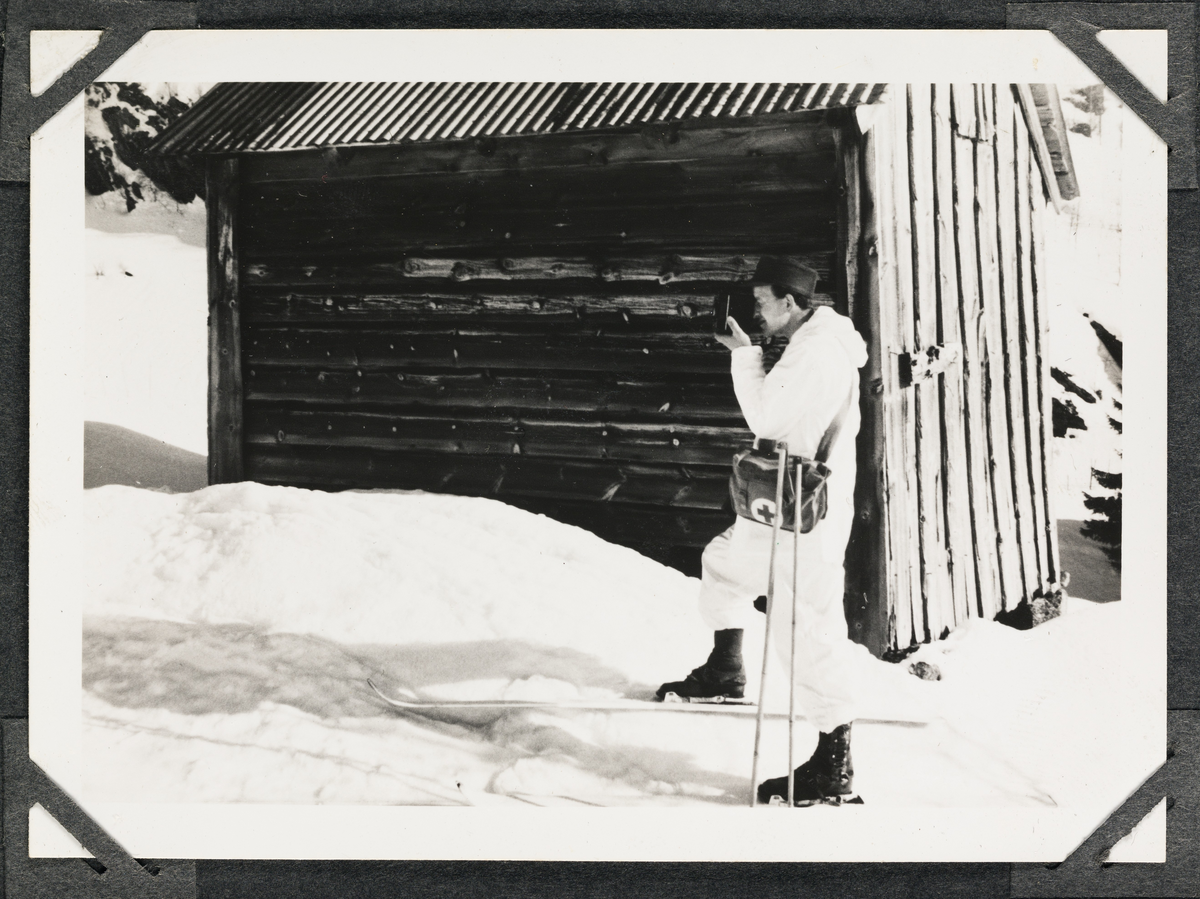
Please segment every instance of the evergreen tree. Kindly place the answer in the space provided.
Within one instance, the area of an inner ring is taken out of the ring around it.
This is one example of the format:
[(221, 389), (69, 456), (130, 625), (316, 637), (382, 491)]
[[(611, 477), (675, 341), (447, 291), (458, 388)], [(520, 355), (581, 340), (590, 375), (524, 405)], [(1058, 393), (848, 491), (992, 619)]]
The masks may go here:
[(1085, 522), (1081, 530), (1084, 535), (1098, 543), (1105, 554), (1117, 569), (1121, 568), (1122, 508), (1122, 474), (1092, 469), (1092, 476), (1101, 488), (1115, 492), (1108, 494), (1085, 494), (1084, 505), (1096, 516)]

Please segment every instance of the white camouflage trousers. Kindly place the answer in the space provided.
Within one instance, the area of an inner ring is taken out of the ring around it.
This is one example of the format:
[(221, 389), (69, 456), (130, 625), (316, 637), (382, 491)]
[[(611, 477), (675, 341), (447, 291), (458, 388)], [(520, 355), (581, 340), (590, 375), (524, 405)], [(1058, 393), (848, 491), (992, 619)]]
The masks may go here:
[[(852, 521), (852, 508), (847, 501), (845, 509), (830, 508), (829, 516), (808, 534), (799, 535), (799, 563), (796, 656), (794, 674), (798, 710), (818, 729), (825, 732), (853, 720), (864, 683), (864, 666), (871, 664), (870, 652), (849, 640), (843, 604), (844, 582), (844, 554)], [(745, 628), (755, 620), (754, 598), (767, 592), (772, 528), (739, 517), (733, 526), (712, 540), (703, 552), (700, 610), (706, 625), (714, 630)], [(791, 650), (791, 621), (793, 534), (781, 530), (776, 558), (776, 573), (771, 640), (786, 672)]]

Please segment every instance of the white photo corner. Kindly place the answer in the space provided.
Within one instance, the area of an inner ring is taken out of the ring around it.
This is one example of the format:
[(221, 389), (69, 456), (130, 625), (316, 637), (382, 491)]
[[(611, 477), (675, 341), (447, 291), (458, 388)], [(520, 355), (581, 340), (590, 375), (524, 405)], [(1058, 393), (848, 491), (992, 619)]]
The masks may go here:
[[(1160, 139), (1050, 35), (1040, 32), (676, 32), (507, 32), (152, 32), (35, 134), (31, 146), (30, 756), (136, 858), (393, 858), (716, 861), (1062, 861), (1164, 761), (1166, 712), (1166, 150)], [(771, 528), (779, 506), (735, 525), (728, 489), (731, 456), (770, 436), (810, 454), (841, 403), (828, 371), (840, 364), (858, 391), (830, 460), (829, 515), (801, 539)], [(1160, 99), (1166, 95), (1166, 32), (1103, 32), (1100, 37)], [(656, 702), (659, 684), (688, 693), (734, 629), (740, 679), (725, 702)], [(773, 431), (744, 391), (758, 383), (829, 407), (821, 424)], [(55, 33), (32, 41), (36, 88), (88, 51), (88, 33)], [(1154, 812), (1110, 860), (1164, 861), (1166, 817)], [(717, 613), (712, 583), (730, 576), (713, 547), (767, 562), (727, 591), (742, 606)], [(786, 789), (816, 791), (801, 809), (753, 799), (758, 781), (784, 774), (813, 754)], [(31, 855), (84, 853), (38, 808), (30, 817)], [(819, 571), (834, 571), (840, 604), (820, 612), (789, 597)], [(771, 569), (773, 647), (751, 602)], [(825, 757), (840, 759), (843, 789), (830, 796)], [(777, 533), (772, 557), (746, 548)]]

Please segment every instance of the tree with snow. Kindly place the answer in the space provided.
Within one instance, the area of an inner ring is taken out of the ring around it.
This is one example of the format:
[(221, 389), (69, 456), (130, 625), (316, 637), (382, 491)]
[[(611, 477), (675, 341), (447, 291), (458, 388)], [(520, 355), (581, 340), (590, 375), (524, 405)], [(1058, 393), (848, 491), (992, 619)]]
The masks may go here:
[(128, 212), (132, 212), (140, 202), (170, 200), (183, 206), (204, 195), (204, 170), (201, 162), (175, 157), (148, 156), (147, 148), (162, 130), (193, 104), (200, 94), (194, 90), (181, 93), (171, 84), (105, 83), (90, 84), (85, 93), (85, 188), (88, 194), (98, 196), (112, 192), (122, 200)]
[[(1121, 160), (1127, 152), (1121, 103), (1099, 84), (1060, 90), (1072, 153), (1081, 184), (1081, 196), (1067, 204), (1064, 215), (1051, 219), (1047, 239), (1047, 276), (1054, 300), (1050, 309), (1051, 380), (1046, 386), (1052, 396), (1057, 506), (1063, 522), (1062, 539), (1081, 536), (1119, 569), (1121, 533), (1122, 312), (1127, 308), (1122, 268), (1125, 236), (1122, 229), (1125, 188)], [(1080, 568), (1081, 583), (1096, 573)], [(1119, 592), (1119, 581), (1110, 578), (1114, 590)]]

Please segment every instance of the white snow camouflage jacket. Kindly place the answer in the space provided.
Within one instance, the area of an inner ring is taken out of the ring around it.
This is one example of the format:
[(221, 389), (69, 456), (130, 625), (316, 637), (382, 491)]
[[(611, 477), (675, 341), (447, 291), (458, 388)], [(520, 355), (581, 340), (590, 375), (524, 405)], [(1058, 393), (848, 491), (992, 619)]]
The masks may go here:
[(815, 457), (821, 439), (850, 394), (852, 397), (846, 420), (827, 461), (832, 472), (829, 483), (831, 512), (835, 502), (852, 502), (856, 458), (855, 439), (860, 423), (858, 399), (859, 370), (869, 358), (865, 343), (848, 318), (822, 305), (792, 336), (782, 356), (769, 374), (764, 374), (761, 347), (740, 347), (732, 351), (731, 370), (736, 395), (747, 424), (759, 439), (786, 440), (791, 454)]

